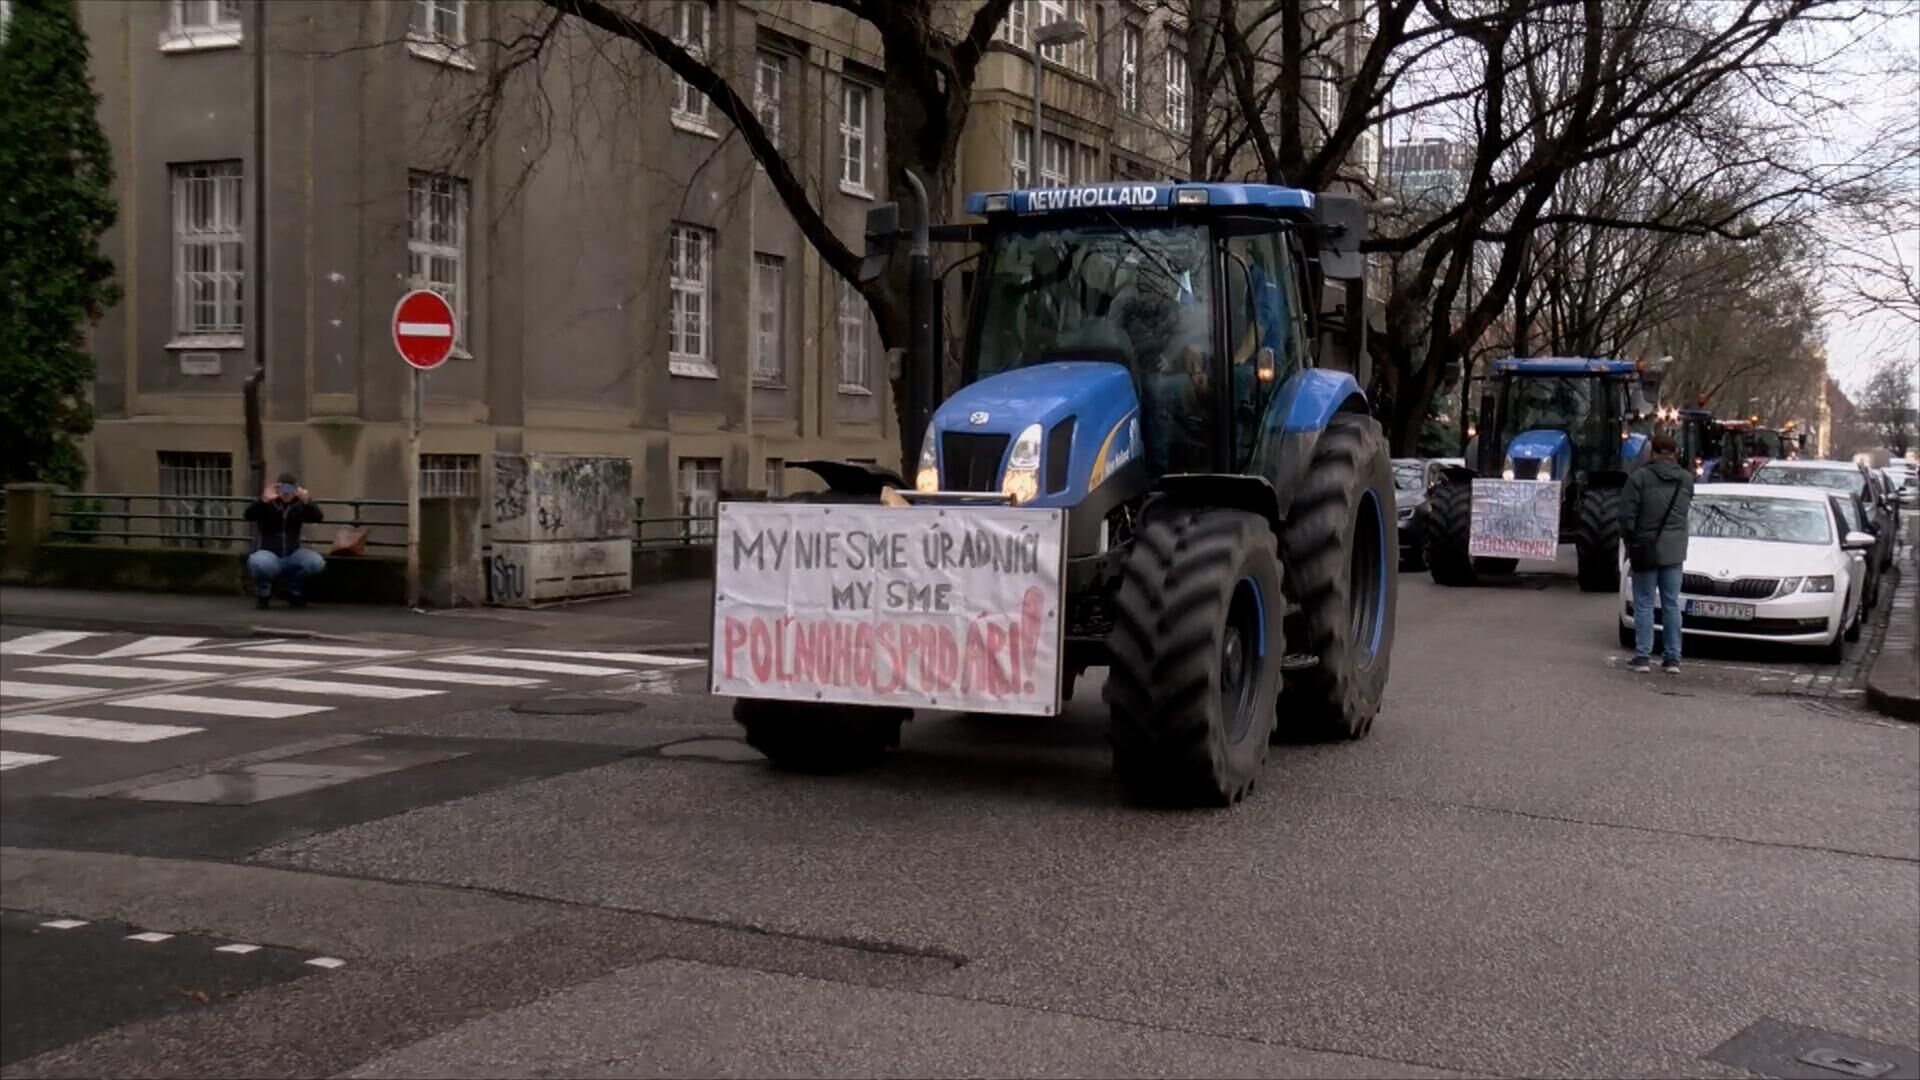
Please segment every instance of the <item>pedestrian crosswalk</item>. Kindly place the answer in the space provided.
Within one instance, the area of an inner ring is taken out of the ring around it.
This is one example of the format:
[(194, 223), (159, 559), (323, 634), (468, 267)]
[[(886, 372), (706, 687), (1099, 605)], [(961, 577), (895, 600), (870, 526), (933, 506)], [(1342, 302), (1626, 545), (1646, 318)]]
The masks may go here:
[(43, 765), (90, 744), (146, 744), (200, 734), (227, 723), (255, 723), (320, 715), (336, 709), (363, 710), (381, 703), (535, 690), (561, 683), (573, 684), (640, 675), (659, 692), (673, 693), (673, 677), (705, 667), (701, 659), (604, 648), (447, 647), (418, 650), (284, 640), (233, 642), (174, 635), (134, 635), (0, 628), (0, 735), (8, 745), (0, 753), (0, 771)]

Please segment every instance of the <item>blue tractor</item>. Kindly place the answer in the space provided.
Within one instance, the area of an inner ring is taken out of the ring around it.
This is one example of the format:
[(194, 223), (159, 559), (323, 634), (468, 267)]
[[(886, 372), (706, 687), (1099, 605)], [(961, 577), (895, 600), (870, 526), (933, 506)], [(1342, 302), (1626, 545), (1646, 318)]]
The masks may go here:
[(1433, 492), (1426, 551), (1432, 580), (1444, 586), (1471, 586), (1484, 574), (1513, 573), (1517, 559), (1472, 555), (1472, 484), (1476, 477), (1560, 483), (1559, 537), (1576, 547), (1578, 583), (1583, 591), (1608, 592), (1619, 589), (1620, 555), (1617, 515), (1619, 495), (1629, 472), (1649, 459), (1653, 408), (1646, 393), (1657, 374), (1641, 363), (1611, 359), (1558, 358), (1507, 358), (1494, 361), (1480, 406), (1481, 427), (1466, 449), (1464, 466), (1451, 468)]
[[(1132, 798), (1158, 804), (1231, 805), (1256, 782), (1271, 741), (1359, 739), (1370, 731), (1388, 678), (1398, 588), (1390, 451), (1353, 371), (1332, 368), (1334, 355), (1364, 356), (1360, 309), (1364, 213), (1357, 199), (1258, 184), (1133, 183), (971, 194), (965, 206), (978, 222), (930, 230), (935, 240), (978, 244), (960, 386), (929, 412), (911, 483), (843, 463), (803, 462), (836, 489), (823, 499), (874, 497), (877, 483), (900, 483), (905, 499), (964, 508), (976, 502), (1066, 510), (1063, 694), (1087, 668), (1103, 667), (1116, 775)], [(900, 718), (874, 710), (760, 700), (735, 705), (749, 742), (778, 763), (819, 769), (869, 759), (898, 735)], [(884, 260), (892, 227), (869, 220), (869, 256)]]

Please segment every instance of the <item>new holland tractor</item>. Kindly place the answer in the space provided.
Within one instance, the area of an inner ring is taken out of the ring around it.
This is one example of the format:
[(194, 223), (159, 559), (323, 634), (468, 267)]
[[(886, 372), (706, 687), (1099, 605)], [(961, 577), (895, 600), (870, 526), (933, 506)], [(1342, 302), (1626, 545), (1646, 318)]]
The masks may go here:
[[(959, 386), (928, 412), (911, 482), (875, 466), (800, 461), (832, 489), (770, 512), (830, 514), (851, 501), (956, 517), (1023, 514), (1060, 525), (1058, 684), (1037, 687), (1040, 707), (965, 712), (1057, 712), (1084, 671), (1102, 667), (1115, 774), (1131, 799), (1159, 805), (1231, 805), (1258, 780), (1271, 741), (1360, 739), (1373, 725), (1388, 677), (1397, 592), (1394, 498), (1388, 447), (1364, 395), (1362, 302), (1364, 213), (1357, 199), (1265, 185), (1175, 182), (973, 193), (965, 203), (975, 222), (916, 231), (917, 258), (931, 241), (976, 245)], [(911, 710), (851, 691), (726, 690), (724, 665), (759, 660), (760, 639), (717, 619), (715, 688), (732, 696), (748, 742), (780, 766), (821, 772), (871, 762), (893, 746)], [(944, 634), (875, 619), (873, 683), (898, 688), (879, 668), (929, 655)], [(933, 290), (921, 270), (911, 307), (923, 387), (937, 379), (926, 329)], [(919, 669), (919, 690), (975, 668), (976, 637)], [(868, 218), (868, 266), (884, 265), (898, 234), (888, 206)], [(966, 536), (958, 553), (1001, 566), (1000, 541)], [(722, 505), (721, 558), (727, 568), (740, 563)], [(792, 602), (804, 585), (773, 582), (769, 606)], [(798, 664), (830, 663), (803, 638)], [(799, 536), (817, 519), (780, 518), (782, 528)], [(769, 634), (770, 672), (780, 671), (780, 639)], [(929, 602), (924, 581), (905, 590), (909, 604)], [(727, 603), (759, 582), (738, 587), (719, 583)]]
[(1513, 573), (1518, 560), (1471, 554), (1473, 482), (1476, 477), (1560, 483), (1559, 540), (1576, 546), (1579, 585), (1583, 591), (1606, 592), (1619, 588), (1618, 498), (1629, 472), (1649, 459), (1652, 409), (1646, 389), (1655, 376), (1646, 366), (1623, 360), (1571, 358), (1510, 358), (1495, 361), (1481, 402), (1483, 425), (1465, 450), (1466, 465), (1449, 469), (1434, 491), (1427, 535), (1427, 557), (1433, 581), (1444, 586), (1472, 586), (1484, 575)]

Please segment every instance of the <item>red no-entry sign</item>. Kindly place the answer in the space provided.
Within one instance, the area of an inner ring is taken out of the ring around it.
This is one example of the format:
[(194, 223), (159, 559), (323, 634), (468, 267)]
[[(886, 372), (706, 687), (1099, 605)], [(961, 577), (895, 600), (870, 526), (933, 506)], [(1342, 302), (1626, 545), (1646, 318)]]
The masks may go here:
[(442, 364), (452, 352), (455, 339), (454, 312), (446, 300), (435, 291), (422, 289), (412, 291), (403, 296), (395, 307), (392, 327), (394, 343), (399, 354), (410, 366), (421, 370), (429, 370)]

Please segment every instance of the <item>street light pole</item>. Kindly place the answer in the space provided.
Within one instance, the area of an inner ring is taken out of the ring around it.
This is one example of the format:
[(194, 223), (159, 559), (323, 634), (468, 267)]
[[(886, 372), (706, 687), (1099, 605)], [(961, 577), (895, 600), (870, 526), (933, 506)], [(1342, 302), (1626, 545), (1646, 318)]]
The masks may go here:
[(1037, 188), (1043, 151), (1043, 81), (1044, 61), (1041, 47), (1080, 41), (1087, 36), (1086, 27), (1073, 19), (1065, 19), (1034, 28), (1031, 45), (1033, 67), (1032, 86), (1033, 125), (1029, 150), (1030, 184)]

